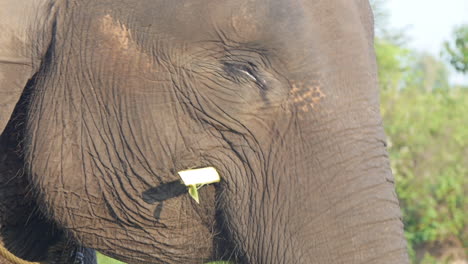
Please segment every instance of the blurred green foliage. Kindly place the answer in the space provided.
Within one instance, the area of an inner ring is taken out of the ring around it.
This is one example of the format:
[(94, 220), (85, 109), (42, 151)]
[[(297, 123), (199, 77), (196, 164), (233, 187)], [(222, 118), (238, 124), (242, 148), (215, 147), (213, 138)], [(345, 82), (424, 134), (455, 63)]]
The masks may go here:
[(443, 54), (449, 61), (454, 68), (458, 71), (462, 73), (468, 73), (468, 24), (466, 25), (462, 25), (455, 28), (454, 33), (454, 39), (448, 43), (448, 41), (444, 43), (444, 47)]
[[(468, 214), (466, 190), (468, 190), (468, 130), (466, 126), (468, 122), (468, 89), (435, 90), (428, 92), (410, 88), (399, 90), (382, 90), (382, 110), (386, 132), (388, 136), (389, 148), (393, 171), (396, 179), (396, 186), (403, 212), (406, 234), (410, 248), (410, 252), (414, 257), (414, 250), (423, 245), (455, 238), (461, 241), (468, 242), (467, 226)], [(468, 243), (463, 246), (468, 249)]]
[[(392, 169), (395, 176), (397, 192), (401, 203), (409, 250), (413, 263), (443, 263), (451, 258), (465, 258), (468, 254), (468, 170), (468, 87), (451, 87), (448, 81), (449, 73), (446, 65), (437, 57), (409, 49), (402, 40), (402, 32), (396, 32), (400, 37), (396, 40), (387, 24), (380, 22), (377, 26), (375, 43), (376, 55), (378, 63), (381, 92), (381, 109), (388, 138)], [(455, 30), (455, 47), (451, 48), (450, 44), (445, 44), (444, 56), (452, 56), (450, 61), (459, 71), (468, 73), (468, 27), (460, 27)], [(387, 15), (382, 0), (372, 1), (377, 23), (382, 16), (385, 22)], [(459, 255), (448, 253), (451, 250)]]

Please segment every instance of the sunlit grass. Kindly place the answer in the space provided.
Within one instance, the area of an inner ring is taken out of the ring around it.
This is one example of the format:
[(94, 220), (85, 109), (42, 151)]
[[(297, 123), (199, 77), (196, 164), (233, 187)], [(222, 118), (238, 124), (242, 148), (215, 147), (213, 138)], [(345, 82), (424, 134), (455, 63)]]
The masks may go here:
[[(113, 259), (98, 252), (97, 253), (97, 258), (98, 264), (126, 264), (126, 263)], [(223, 261), (213, 261), (215, 262), (204, 263), (207, 264), (234, 264), (233, 262)]]
[(125, 264), (125, 263), (111, 258), (102, 254), (98, 252), (97, 253), (97, 263), (100, 264)]

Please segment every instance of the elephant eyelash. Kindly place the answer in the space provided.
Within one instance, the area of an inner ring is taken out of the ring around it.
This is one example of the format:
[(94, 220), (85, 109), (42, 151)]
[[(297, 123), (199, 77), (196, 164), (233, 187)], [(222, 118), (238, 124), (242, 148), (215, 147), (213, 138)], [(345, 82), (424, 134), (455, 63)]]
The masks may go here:
[(230, 78), (239, 83), (243, 81), (248, 80), (255, 82), (258, 85), (263, 89), (265, 88), (265, 82), (264, 80), (260, 78), (257, 67), (252, 63), (231, 63), (225, 62), (224, 64), (223, 62), (223, 67), (224, 71), (228, 74)]
[(237, 74), (235, 73), (240, 73), (249, 78), (255, 81), (257, 80), (256, 75), (250, 65), (234, 64), (225, 64), (226, 67), (229, 72), (232, 73)]

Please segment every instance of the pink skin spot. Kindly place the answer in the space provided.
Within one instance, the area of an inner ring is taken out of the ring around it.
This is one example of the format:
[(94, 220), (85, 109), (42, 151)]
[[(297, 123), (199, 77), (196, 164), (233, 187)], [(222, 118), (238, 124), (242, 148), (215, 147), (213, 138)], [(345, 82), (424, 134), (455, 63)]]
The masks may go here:
[(327, 96), (321, 91), (320, 84), (316, 83), (310, 84), (306, 84), (302, 82), (291, 82), (291, 89), (290, 93), (292, 98), (291, 100), (296, 107), (303, 112), (308, 112), (314, 109), (319, 103), (322, 99)]

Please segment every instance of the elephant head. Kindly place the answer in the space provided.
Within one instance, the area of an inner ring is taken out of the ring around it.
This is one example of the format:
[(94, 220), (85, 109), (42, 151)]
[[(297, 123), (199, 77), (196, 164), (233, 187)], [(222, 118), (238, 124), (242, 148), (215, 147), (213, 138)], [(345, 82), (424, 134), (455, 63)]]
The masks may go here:
[[(373, 19), (368, 0), (243, 0), (239, 1), (97, 0), (72, 1), (58, 0), (7, 0), (0, 4), (0, 30), (7, 33), (0, 37), (0, 91), (2, 95), (0, 131), (6, 126), (1, 138), (0, 197), (4, 198), (0, 208), (1, 241), (16, 255), (29, 259), (50, 262), (50, 249), (64, 241), (94, 249), (129, 263), (201, 263), (213, 260), (231, 260), (240, 263), (408, 263), (400, 211), (388, 159), (379, 108), (375, 55), (373, 49)], [(190, 197), (177, 172), (188, 169), (214, 167), (222, 180), (199, 189), (199, 204)], [(42, 239), (41, 246), (30, 244), (28, 240)]]

